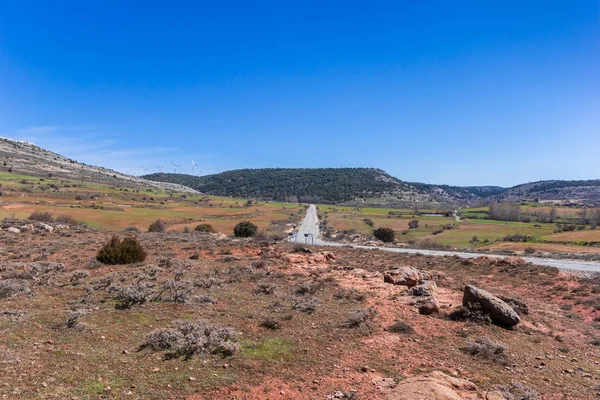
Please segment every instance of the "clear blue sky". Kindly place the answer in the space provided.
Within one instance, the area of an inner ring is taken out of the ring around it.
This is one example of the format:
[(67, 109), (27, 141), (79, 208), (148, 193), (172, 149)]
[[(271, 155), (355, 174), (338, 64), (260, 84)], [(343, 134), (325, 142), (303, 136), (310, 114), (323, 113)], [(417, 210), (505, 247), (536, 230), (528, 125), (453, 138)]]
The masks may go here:
[(600, 2), (596, 0), (558, 1), (193, 1), (53, 1), (1, 0), (0, 5), (0, 136), (21, 138), (87, 163), (141, 174), (141, 165), (156, 171), (156, 165), (184, 164), (179, 171), (191, 172), (191, 157), (201, 166), (203, 175), (236, 168), (369, 166), (382, 168), (403, 180), (464, 185), (512, 185), (533, 180), (600, 178)]

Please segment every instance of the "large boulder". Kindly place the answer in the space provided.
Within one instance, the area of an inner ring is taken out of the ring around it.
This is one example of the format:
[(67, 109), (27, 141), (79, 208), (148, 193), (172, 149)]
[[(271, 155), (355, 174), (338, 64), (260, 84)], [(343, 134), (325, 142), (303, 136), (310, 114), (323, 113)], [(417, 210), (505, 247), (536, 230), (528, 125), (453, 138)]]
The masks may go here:
[(425, 280), (429, 278), (429, 274), (426, 272), (412, 267), (405, 266), (401, 267), (396, 267), (392, 269), (383, 272), (384, 278), (384, 282), (391, 283), (395, 285), (402, 285), (406, 286), (411, 287), (421, 284)]
[(462, 302), (464, 306), (473, 311), (479, 311), (488, 315), (494, 322), (507, 327), (511, 327), (520, 323), (520, 318), (513, 308), (499, 298), (482, 289), (477, 288), (471, 285), (467, 285), (464, 289), (463, 298)]

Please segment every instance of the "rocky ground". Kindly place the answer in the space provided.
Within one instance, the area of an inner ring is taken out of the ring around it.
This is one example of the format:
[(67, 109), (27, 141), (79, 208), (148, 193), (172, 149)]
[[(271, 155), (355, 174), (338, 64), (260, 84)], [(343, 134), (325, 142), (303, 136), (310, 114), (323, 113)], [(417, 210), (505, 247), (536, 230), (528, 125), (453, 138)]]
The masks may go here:
[(103, 266), (94, 257), (113, 234), (74, 226), (10, 221), (21, 233), (0, 230), (0, 397), (12, 399), (34, 398), (231, 399), (588, 399), (600, 397), (600, 279), (562, 274), (555, 269), (529, 265), (516, 257), (501, 261), (481, 257), (475, 260), (389, 253), (373, 250), (303, 248), (250, 239), (233, 239), (198, 233), (127, 233), (137, 238), (149, 255), (142, 264)]

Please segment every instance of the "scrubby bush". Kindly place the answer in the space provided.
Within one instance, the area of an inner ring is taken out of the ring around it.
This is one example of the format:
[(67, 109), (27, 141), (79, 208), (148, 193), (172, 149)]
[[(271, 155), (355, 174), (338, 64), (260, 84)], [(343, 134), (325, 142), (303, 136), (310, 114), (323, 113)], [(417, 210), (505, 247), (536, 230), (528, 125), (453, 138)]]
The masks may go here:
[(265, 294), (269, 295), (274, 293), (276, 290), (276, 286), (272, 284), (266, 283), (259, 283), (256, 288), (255, 287), (254, 293), (259, 294)]
[(317, 301), (313, 299), (297, 299), (292, 299), (291, 309), (299, 311), (305, 313), (310, 314), (314, 313), (319, 305)]
[(528, 247), (524, 249), (524, 253), (527, 254), (534, 254), (536, 251), (536, 249), (532, 247)]
[(495, 342), (486, 337), (478, 337), (473, 340), (469, 340), (466, 346), (462, 350), (469, 354), (482, 358), (486, 360), (496, 362), (502, 364), (506, 364), (508, 355), (507, 352), (507, 346), (504, 344), (499, 342)]
[(235, 341), (237, 334), (232, 328), (223, 327), (200, 320), (196, 322), (184, 321), (175, 321), (169, 329), (159, 329), (152, 332), (148, 335), (146, 341), (140, 348), (149, 348), (155, 351), (160, 351), (167, 350), (165, 358), (170, 358), (183, 357), (188, 359), (197, 354), (205, 353), (218, 354), (224, 356), (231, 356), (238, 349)]
[(379, 240), (386, 243), (390, 243), (394, 241), (395, 237), (395, 235), (393, 229), (389, 228), (379, 228), (373, 231), (373, 235)]
[(23, 293), (28, 295), (33, 296), (33, 292), (29, 288), (27, 281), (20, 279), (6, 279), (4, 280), (0, 280), (0, 299), (4, 299)]
[(280, 329), (281, 327), (278, 321), (273, 318), (269, 317), (261, 321), (259, 325), (260, 326), (267, 329), (274, 330)]
[(372, 227), (374, 226), (374, 222), (370, 219), (369, 218), (365, 218), (364, 220), (363, 218), (363, 222), (369, 226)]
[(237, 224), (234, 228), (234, 235), (237, 237), (251, 237), (255, 235), (258, 231), (258, 227), (254, 224), (248, 221), (244, 221)]
[(114, 293), (115, 307), (117, 309), (128, 309), (136, 305), (143, 304), (150, 300), (150, 299), (156, 295), (155, 292), (147, 283), (140, 283), (133, 285), (117, 286), (109, 288), (109, 292)]
[(377, 315), (377, 311), (372, 307), (367, 308), (362, 308), (357, 310), (352, 314), (348, 318), (342, 325), (345, 328), (350, 329), (354, 329), (358, 330), (361, 334), (368, 334), (373, 331), (373, 327), (371, 323), (372, 319)]
[(447, 316), (449, 319), (455, 321), (468, 321), (480, 323), (491, 324), (491, 319), (489, 315), (485, 314), (478, 309), (479, 304), (473, 304), (468, 308), (463, 306), (459, 306)]
[(141, 233), (140, 229), (134, 226), (129, 226), (125, 228), (124, 231), (127, 232)]
[(166, 231), (166, 227), (164, 223), (160, 220), (156, 220), (151, 224), (149, 225), (148, 230), (150, 232), (157, 232), (161, 233)]
[(56, 222), (65, 224), (74, 225), (78, 224), (78, 221), (73, 218), (72, 216), (65, 214), (61, 214), (56, 217)]
[(408, 224), (409, 229), (414, 229), (418, 228), (419, 224), (419, 220), (413, 219), (415, 220), (411, 220)]
[(117, 264), (127, 264), (145, 261), (147, 254), (137, 239), (133, 237), (126, 237), (121, 240), (118, 236), (114, 235), (103, 247), (98, 253), (96, 259), (104, 264), (114, 265)]
[(42, 222), (53, 222), (54, 218), (51, 212), (41, 212), (35, 211), (29, 216), (29, 220), (37, 221)]
[(511, 386), (501, 386), (497, 387), (498, 391), (501, 393), (505, 400), (538, 400), (538, 394), (535, 390), (531, 388), (526, 386), (519, 382), (512, 382)]
[(403, 321), (397, 320), (391, 325), (386, 329), (390, 332), (397, 333), (402, 333), (409, 334), (414, 333), (414, 328), (409, 324)]
[(205, 223), (197, 225), (194, 229), (194, 231), (198, 232), (207, 233), (212, 233), (216, 232), (212, 225)]
[(512, 235), (508, 235), (503, 238), (503, 241), (510, 242), (526, 242), (531, 239), (532, 239), (532, 237), (516, 233)]

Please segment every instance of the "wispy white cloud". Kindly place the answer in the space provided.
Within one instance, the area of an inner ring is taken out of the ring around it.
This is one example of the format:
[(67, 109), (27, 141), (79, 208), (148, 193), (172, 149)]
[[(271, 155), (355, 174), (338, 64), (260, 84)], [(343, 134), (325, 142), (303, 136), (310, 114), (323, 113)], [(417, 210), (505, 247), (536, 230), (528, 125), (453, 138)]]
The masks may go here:
[(195, 153), (189, 149), (184, 149), (174, 146), (150, 145), (137, 145), (133, 147), (119, 140), (120, 134), (101, 132), (92, 125), (83, 125), (76, 127), (48, 126), (25, 127), (12, 136), (17, 139), (25, 140), (59, 154), (90, 165), (100, 166), (135, 175), (155, 172), (159, 170), (158, 166), (162, 166), (162, 172), (174, 172), (173, 162), (178, 165), (177, 172), (192, 174), (192, 157), (197, 165), (195, 173), (209, 174), (226, 169), (221, 162), (215, 163), (216, 158), (208, 154)]

